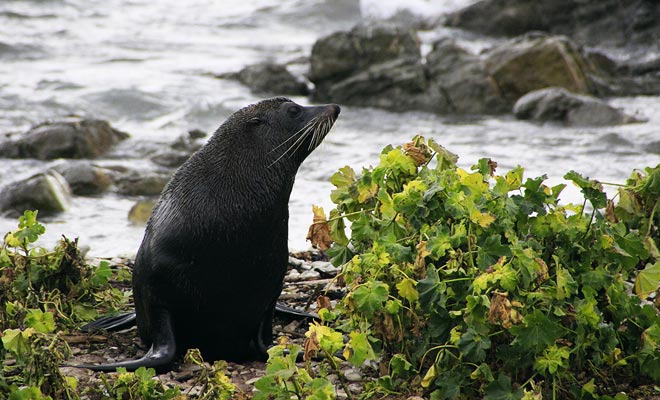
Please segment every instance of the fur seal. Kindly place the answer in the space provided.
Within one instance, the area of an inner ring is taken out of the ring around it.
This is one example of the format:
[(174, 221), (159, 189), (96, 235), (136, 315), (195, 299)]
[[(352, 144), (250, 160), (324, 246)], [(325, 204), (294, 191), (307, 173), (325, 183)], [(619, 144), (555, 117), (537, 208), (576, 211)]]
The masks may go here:
[[(101, 371), (114, 371), (118, 366), (132, 370), (142, 366), (163, 369), (188, 348), (199, 348), (207, 360), (222, 359), (236, 361), (267, 359), (266, 348), (272, 344), (272, 317), (288, 262), (288, 203), (297, 170), (303, 161), (324, 139), (340, 113), (340, 107), (334, 104), (304, 108), (286, 98), (279, 97), (262, 101), (237, 111), (225, 121), (203, 147), (191, 156), (175, 173), (165, 188), (148, 221), (144, 237), (136, 257), (133, 275), (133, 291), (139, 336), (150, 348), (142, 358), (109, 364), (80, 366)], [(126, 318), (110, 319), (110, 324), (120, 325), (132, 317), (127, 313)]]

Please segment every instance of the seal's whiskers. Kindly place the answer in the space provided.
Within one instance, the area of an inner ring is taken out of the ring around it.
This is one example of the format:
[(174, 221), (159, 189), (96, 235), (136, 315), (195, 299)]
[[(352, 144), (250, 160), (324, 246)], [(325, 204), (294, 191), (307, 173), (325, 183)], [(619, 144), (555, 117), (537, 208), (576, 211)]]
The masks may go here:
[[(275, 164), (288, 154), (293, 154), (304, 140), (310, 130), (313, 126), (316, 120), (316, 118), (309, 121), (305, 126), (295, 133), (288, 139), (281, 144), (283, 144), (296, 137), (296, 139), (276, 160), (269, 164), (268, 168), (269, 167)], [(276, 147), (273, 151), (277, 148)], [(293, 152), (290, 151), (293, 150)]]

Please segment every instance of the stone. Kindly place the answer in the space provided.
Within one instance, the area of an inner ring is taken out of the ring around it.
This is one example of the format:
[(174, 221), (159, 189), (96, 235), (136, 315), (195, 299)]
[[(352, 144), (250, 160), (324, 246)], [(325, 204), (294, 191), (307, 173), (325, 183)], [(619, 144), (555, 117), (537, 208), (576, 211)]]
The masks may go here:
[(311, 268), (322, 273), (335, 276), (339, 271), (339, 268), (333, 266), (331, 262), (327, 261), (313, 261), (311, 264)]
[(149, 158), (154, 163), (160, 166), (170, 168), (176, 168), (180, 166), (190, 157), (191, 153), (187, 151), (169, 149), (167, 150), (161, 151), (154, 155)]
[(520, 37), (504, 43), (488, 51), (485, 60), (485, 68), (496, 84), (502, 98), (511, 105), (519, 98), (528, 92), (553, 86), (562, 87), (572, 92), (588, 94), (595, 92), (587, 74), (588, 68), (584, 58), (575, 44), (566, 37), (535, 34)]
[(284, 281), (288, 282), (292, 282), (299, 281), (301, 278), (301, 274), (295, 269), (293, 269), (285, 276)]
[(482, 0), (449, 15), (445, 21), (446, 25), (458, 27), (483, 34), (499, 36), (516, 36), (532, 31), (542, 31), (550, 33), (570, 36), (579, 43), (592, 46), (624, 47), (635, 46), (644, 47), (649, 46), (657, 49), (660, 36), (660, 4), (656, 1), (617, 0), (581, 1), (573, 0)]
[(305, 96), (309, 94), (309, 90), (306, 84), (298, 79), (283, 65), (270, 62), (264, 62), (256, 64), (249, 65), (245, 67), (235, 75), (235, 78), (248, 87), (254, 92), (260, 94), (283, 95)]
[(96, 158), (106, 153), (117, 143), (127, 138), (130, 135), (112, 128), (108, 122), (95, 119), (77, 119), (72, 121), (54, 122), (37, 125), (15, 139), (11, 137), (0, 142), (0, 157), (11, 158), (34, 158), (44, 160), (60, 158)]
[(130, 208), (128, 215), (128, 219), (132, 224), (141, 226), (146, 224), (151, 214), (151, 213), (157, 202), (157, 200), (153, 199), (143, 199), (138, 201)]
[(320, 274), (318, 271), (314, 270), (306, 270), (300, 274), (300, 279), (305, 280), (311, 280), (318, 279), (320, 278)]
[(134, 172), (117, 180), (116, 184), (118, 193), (130, 196), (158, 196), (172, 177), (168, 174), (152, 172), (144, 174)]
[(550, 121), (558, 121), (570, 126), (605, 126), (639, 122), (641, 121), (624, 113), (620, 110), (595, 97), (572, 93), (562, 88), (553, 87), (531, 92), (520, 98), (516, 103), (513, 110), (515, 116), (520, 119), (529, 119), (541, 122)]
[(41, 216), (55, 214), (59, 212), (65, 211), (69, 208), (71, 201), (71, 190), (68, 184), (62, 175), (52, 169), (48, 171), (34, 175), (26, 179), (11, 183), (5, 186), (0, 192), (0, 211), (9, 216), (14, 217), (21, 215), (25, 210), (39, 210)]
[(433, 111), (433, 102), (426, 91), (427, 83), (424, 70), (421, 63), (413, 59), (397, 59), (367, 67), (363, 70), (326, 88), (327, 99), (318, 101), (327, 101), (364, 106), (371, 106), (396, 111), (421, 110)]
[(435, 42), (432, 49), (427, 55), (425, 64), (430, 83), (440, 93), (445, 97), (446, 110), (438, 110), (443, 113), (476, 114), (496, 114), (508, 112), (509, 108), (504, 101), (500, 98), (498, 88), (488, 74), (480, 57), (471, 53), (456, 44), (453, 40), (445, 38)]
[(368, 66), (400, 58), (407, 58), (421, 60), (421, 55), (416, 30), (405, 28), (400, 28), (395, 25), (386, 23), (374, 23), (372, 24), (358, 24), (352, 30), (337, 32), (320, 39), (313, 45), (310, 61), (310, 72), (309, 77), (312, 82), (324, 81), (328, 80), (335, 81), (340, 80)]
[(182, 165), (193, 153), (201, 148), (205, 142), (200, 140), (208, 135), (204, 132), (196, 129), (188, 132), (180, 136), (166, 149), (158, 152), (149, 159), (153, 162), (158, 165), (169, 168), (176, 168)]
[(347, 32), (337, 32), (317, 40), (312, 49), (309, 78), (315, 85), (313, 96), (315, 101), (378, 107), (397, 111), (416, 110), (429, 110), (433, 108), (433, 99), (427, 92), (427, 82), (416, 31), (412, 29), (398, 27), (392, 24), (380, 22), (371, 24), (360, 24)]
[(67, 162), (54, 167), (66, 180), (74, 194), (84, 196), (100, 194), (105, 192), (113, 184), (112, 172), (97, 166), (88, 161), (84, 160), (76, 161)]
[(363, 378), (359, 371), (355, 369), (351, 368), (344, 371), (344, 377), (350, 382), (358, 382), (363, 380)]

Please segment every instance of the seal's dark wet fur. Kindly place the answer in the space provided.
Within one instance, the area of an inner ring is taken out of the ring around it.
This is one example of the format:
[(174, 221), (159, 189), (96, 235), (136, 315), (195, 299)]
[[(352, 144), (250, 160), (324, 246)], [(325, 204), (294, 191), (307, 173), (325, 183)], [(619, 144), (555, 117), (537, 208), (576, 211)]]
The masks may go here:
[(339, 114), (339, 106), (302, 107), (285, 98), (274, 98), (243, 108), (229, 117), (203, 147), (178, 169), (166, 187), (148, 222), (144, 238), (135, 261), (133, 285), (139, 335), (151, 348), (142, 359), (88, 367), (98, 370), (113, 370), (119, 366), (135, 369), (140, 366), (163, 367), (189, 348), (199, 348), (207, 360), (222, 359), (232, 360), (267, 359), (266, 348), (272, 341), (271, 321), (276, 300), (280, 294), (288, 260), (288, 201), (298, 167), (326, 135)]

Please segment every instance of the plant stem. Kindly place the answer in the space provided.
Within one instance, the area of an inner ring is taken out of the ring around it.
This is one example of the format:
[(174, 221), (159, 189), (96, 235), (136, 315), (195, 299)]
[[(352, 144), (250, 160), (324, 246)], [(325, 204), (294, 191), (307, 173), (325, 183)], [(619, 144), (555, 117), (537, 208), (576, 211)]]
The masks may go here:
[(332, 368), (337, 374), (340, 383), (344, 391), (346, 392), (347, 398), (352, 400), (354, 398), (351, 393), (348, 387), (345, 377), (339, 368), (339, 366), (336, 361), (333, 355), (324, 350), (328, 360)]
[(650, 236), (651, 229), (653, 225), (653, 221), (654, 219), (655, 213), (658, 209), (660, 205), (660, 200), (656, 200), (656, 202), (652, 211), (649, 218), (648, 226), (646, 234), (646, 238)]

